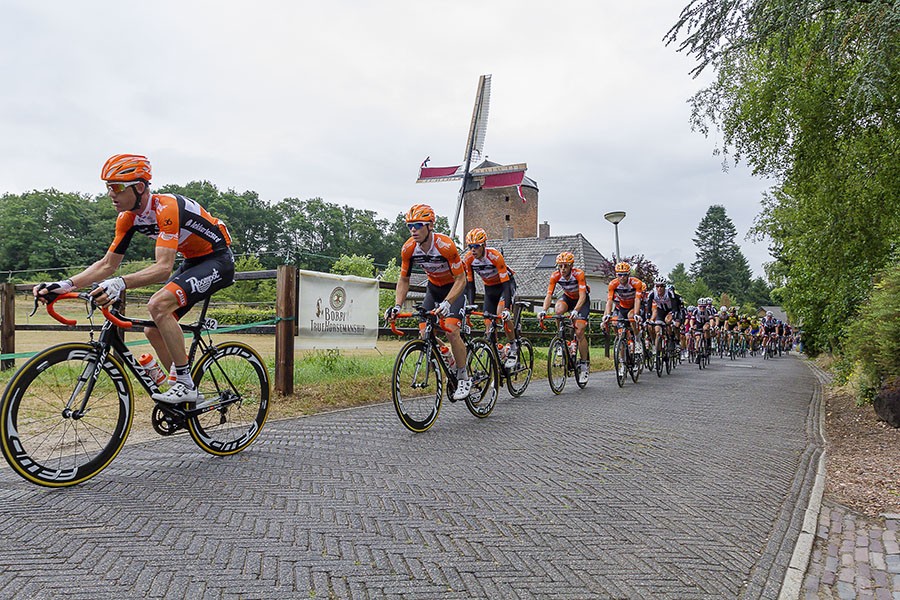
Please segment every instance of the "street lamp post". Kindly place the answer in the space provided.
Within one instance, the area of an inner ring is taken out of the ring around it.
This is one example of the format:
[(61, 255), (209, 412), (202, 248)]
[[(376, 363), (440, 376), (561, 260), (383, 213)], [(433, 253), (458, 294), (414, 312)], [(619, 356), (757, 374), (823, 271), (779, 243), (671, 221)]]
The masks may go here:
[(614, 262), (619, 261), (620, 259), (620, 255), (618, 229), (618, 223), (624, 219), (626, 215), (626, 211), (613, 211), (605, 214), (604, 218), (613, 224), (615, 229), (616, 256)]

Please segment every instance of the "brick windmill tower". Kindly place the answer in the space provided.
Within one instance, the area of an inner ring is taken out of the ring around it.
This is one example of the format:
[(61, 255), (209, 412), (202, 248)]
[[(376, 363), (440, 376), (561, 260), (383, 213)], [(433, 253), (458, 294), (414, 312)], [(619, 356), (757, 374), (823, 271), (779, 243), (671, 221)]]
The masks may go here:
[(456, 210), (451, 227), (451, 237), (456, 235), (460, 212), (464, 208), (463, 234), (474, 227), (481, 227), (485, 229), (490, 239), (510, 239), (514, 237), (537, 237), (538, 211), (538, 188), (536, 182), (524, 175), (528, 165), (521, 163), (502, 165), (486, 160), (483, 150), (489, 110), (491, 75), (482, 75), (479, 80), (474, 109), (462, 165), (447, 167), (428, 167), (429, 157), (421, 165), (417, 183), (461, 180)]

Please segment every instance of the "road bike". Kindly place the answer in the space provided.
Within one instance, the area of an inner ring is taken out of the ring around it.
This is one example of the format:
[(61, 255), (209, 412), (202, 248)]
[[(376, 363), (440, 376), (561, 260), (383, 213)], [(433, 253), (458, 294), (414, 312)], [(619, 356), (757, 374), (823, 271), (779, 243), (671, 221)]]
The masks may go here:
[(487, 322), (484, 338), (492, 348), (499, 368), (499, 385), (506, 385), (509, 392), (513, 397), (520, 397), (525, 391), (530, 383), (533, 372), (533, 364), (534, 354), (531, 342), (521, 334), (521, 317), (522, 309), (530, 305), (524, 302), (514, 302), (514, 309), (515, 314), (513, 327), (514, 335), (514, 341), (517, 353), (515, 366), (509, 369), (505, 365), (510, 344), (502, 345), (498, 340), (497, 330), (503, 328), (503, 320), (497, 315), (475, 312), (471, 314), (483, 316)]
[[(0, 447), (5, 458), (16, 473), (32, 483), (50, 487), (72, 486), (86, 481), (107, 467), (124, 446), (132, 425), (134, 410), (134, 392), (128, 370), (149, 395), (159, 392), (160, 387), (123, 342), (118, 331), (141, 327), (156, 327), (153, 321), (127, 318), (115, 307), (101, 309), (105, 319), (95, 341), (93, 316), (96, 307), (88, 293), (71, 293), (58, 295), (45, 306), (49, 315), (69, 327), (77, 323), (57, 313), (55, 303), (62, 299), (80, 299), (86, 301), (91, 329), (89, 342), (67, 342), (47, 348), (28, 360), (13, 376), (0, 399)], [(204, 399), (198, 409), (194, 403), (170, 404), (156, 402), (150, 418), (155, 431), (164, 437), (186, 429), (195, 443), (206, 452), (220, 456), (231, 455), (246, 449), (258, 436), (268, 415), (270, 390), (269, 375), (263, 360), (251, 346), (232, 340), (213, 345), (210, 332), (218, 327), (215, 320), (205, 318), (210, 298), (205, 299), (197, 323), (182, 325), (193, 337), (189, 352), (192, 378)]]
[[(557, 325), (557, 331), (548, 348), (548, 361), (547, 365), (549, 385), (554, 394), (559, 394), (563, 391), (568, 377), (573, 375), (579, 388), (584, 389), (588, 381), (579, 377), (581, 366), (578, 360), (578, 344), (574, 335), (574, 325), (571, 317), (564, 315), (553, 315)], [(546, 329), (545, 323), (541, 319), (540, 328)]]
[[(412, 432), (420, 433), (429, 429), (438, 417), (445, 392), (451, 403), (458, 383), (456, 369), (449, 366), (448, 361), (452, 360), (452, 352), (436, 335), (441, 320), (431, 311), (427, 311), (418, 303), (412, 312), (396, 314), (397, 318), (419, 317), (425, 324), (421, 337), (409, 341), (400, 349), (393, 368), (391, 393), (394, 407), (403, 425)], [(499, 392), (499, 369), (495, 357), (496, 349), (483, 339), (469, 339), (471, 329), (464, 319), (460, 329), (461, 336), (466, 346), (466, 367), (472, 383), (472, 391), (465, 399), (465, 404), (473, 416), (485, 419), (493, 411)], [(395, 319), (390, 319), (389, 326), (399, 337), (405, 334), (396, 327)], [(470, 315), (475, 305), (466, 305), (466, 315)]]
[(633, 382), (636, 384), (644, 366), (643, 360), (637, 358), (635, 352), (636, 342), (631, 325), (635, 320), (631, 318), (623, 319), (613, 315), (612, 319), (617, 329), (613, 346), (614, 354), (614, 368), (617, 385), (623, 388), (627, 376), (630, 376)]

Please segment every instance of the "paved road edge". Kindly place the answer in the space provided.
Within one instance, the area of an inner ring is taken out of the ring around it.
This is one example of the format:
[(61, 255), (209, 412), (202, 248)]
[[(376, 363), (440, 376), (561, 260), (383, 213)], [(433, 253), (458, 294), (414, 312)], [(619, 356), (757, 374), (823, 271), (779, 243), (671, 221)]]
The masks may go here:
[(819, 457), (814, 483), (805, 512), (804, 521), (779, 593), (779, 600), (796, 600), (801, 597), (803, 580), (807, 571), (815, 538), (818, 520), (822, 506), (826, 474), (826, 457), (824, 428), (823, 393), (824, 384), (827, 380), (827, 374), (808, 360), (804, 362), (811, 369), (816, 378), (816, 385), (811, 403), (816, 416), (817, 424), (815, 435), (815, 443), (823, 449)]

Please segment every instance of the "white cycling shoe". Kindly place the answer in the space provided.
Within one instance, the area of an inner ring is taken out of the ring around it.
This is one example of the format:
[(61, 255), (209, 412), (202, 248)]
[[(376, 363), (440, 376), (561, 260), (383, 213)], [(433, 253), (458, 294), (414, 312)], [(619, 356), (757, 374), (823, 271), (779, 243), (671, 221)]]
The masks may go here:
[(464, 380), (459, 380), (455, 391), (453, 395), (453, 400), (456, 401), (465, 399), (470, 395), (472, 387), (472, 383), (471, 379), (466, 379)]
[(176, 381), (167, 391), (156, 393), (151, 396), (153, 400), (167, 404), (175, 405), (187, 402), (196, 403), (202, 403), (204, 396), (195, 388), (189, 388), (183, 383)]

